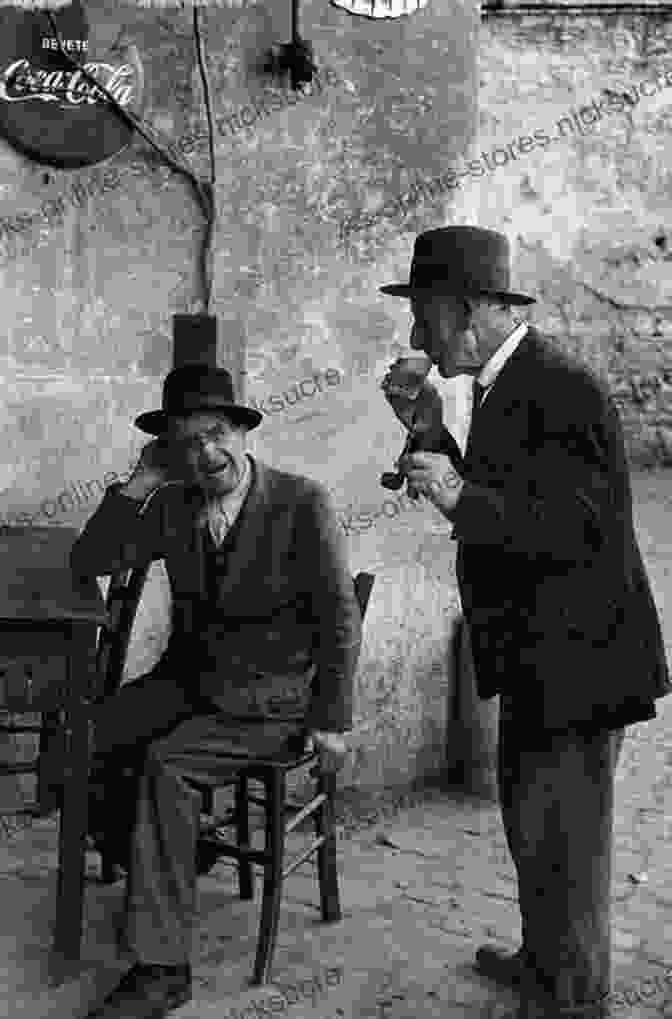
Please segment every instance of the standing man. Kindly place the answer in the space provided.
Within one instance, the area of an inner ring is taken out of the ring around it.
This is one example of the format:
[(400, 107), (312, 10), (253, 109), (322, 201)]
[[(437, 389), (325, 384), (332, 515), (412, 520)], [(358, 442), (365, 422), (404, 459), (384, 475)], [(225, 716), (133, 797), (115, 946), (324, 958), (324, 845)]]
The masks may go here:
[(599, 1017), (605, 1013), (610, 984), (610, 885), (614, 772), (626, 726), (656, 717), (654, 700), (672, 691), (657, 614), (634, 532), (628, 465), (618, 412), (603, 385), (579, 363), (559, 351), (520, 318), (517, 310), (534, 299), (510, 291), (509, 247), (504, 235), (475, 227), (457, 226), (427, 231), (416, 239), (409, 283), (383, 287), (383, 292), (409, 298), (414, 319), (411, 346), (428, 354), (444, 379), (465, 373), (475, 376), (472, 424), (463, 462), (441, 421), (441, 401), (428, 383), (415, 403), (387, 396), (396, 414), (407, 427), (413, 413), (423, 421), (422, 451), (400, 458), (399, 471), (453, 523), (458, 547), (457, 573), (464, 614), (469, 625), (479, 695), (485, 699), (501, 693), (498, 775), (503, 822), (518, 878), (523, 944), (512, 957), (484, 945), (475, 956), (478, 970), (499, 982), (521, 987), (520, 1017)]

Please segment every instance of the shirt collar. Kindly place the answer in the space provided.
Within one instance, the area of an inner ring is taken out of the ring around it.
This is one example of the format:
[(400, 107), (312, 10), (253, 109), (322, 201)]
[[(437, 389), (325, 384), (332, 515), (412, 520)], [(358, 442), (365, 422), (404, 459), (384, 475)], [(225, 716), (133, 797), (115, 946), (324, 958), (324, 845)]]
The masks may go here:
[(477, 380), (484, 389), (488, 389), (493, 385), (504, 366), (513, 354), (528, 331), (528, 326), (526, 322), (521, 321), (483, 367)]

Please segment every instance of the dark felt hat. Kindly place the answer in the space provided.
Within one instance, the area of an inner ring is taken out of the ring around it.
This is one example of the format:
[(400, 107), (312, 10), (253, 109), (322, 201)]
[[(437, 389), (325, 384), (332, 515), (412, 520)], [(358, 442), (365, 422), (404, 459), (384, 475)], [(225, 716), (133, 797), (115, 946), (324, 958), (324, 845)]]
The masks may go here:
[(252, 430), (262, 422), (263, 416), (260, 412), (237, 402), (231, 373), (227, 369), (217, 367), (217, 323), (212, 315), (174, 315), (173, 369), (163, 382), (162, 409), (143, 413), (134, 422), (135, 426), (148, 434), (156, 436), (165, 433), (170, 417), (182, 416), (201, 411), (222, 411), (235, 423)]
[(416, 239), (408, 284), (391, 284), (380, 288), (383, 293), (405, 297), (433, 293), (449, 296), (466, 296), (475, 297), (489, 295), (515, 305), (526, 305), (534, 302), (536, 298), (510, 291), (510, 249), (508, 239), (500, 233), (473, 226), (452, 226), (423, 232)]
[(261, 423), (263, 416), (260, 412), (236, 402), (231, 374), (225, 369), (192, 364), (175, 369), (167, 376), (163, 386), (162, 409), (141, 414), (135, 421), (136, 427), (151, 435), (161, 435), (166, 429), (170, 416), (182, 416), (201, 411), (222, 411), (235, 423), (252, 430)]

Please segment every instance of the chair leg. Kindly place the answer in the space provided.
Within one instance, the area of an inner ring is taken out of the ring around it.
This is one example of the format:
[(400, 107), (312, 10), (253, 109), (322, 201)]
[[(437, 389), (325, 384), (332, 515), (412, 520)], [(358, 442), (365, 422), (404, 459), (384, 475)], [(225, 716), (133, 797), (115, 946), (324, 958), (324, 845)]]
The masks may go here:
[(198, 786), (202, 796), (202, 813), (212, 816), (214, 813), (214, 788), (211, 786)]
[[(235, 817), (237, 844), (238, 848), (250, 846), (249, 808), (248, 793), (248, 775), (242, 772), (237, 776), (235, 795)], [(238, 870), (239, 892), (241, 900), (252, 900), (254, 896), (254, 879), (253, 867), (249, 859), (238, 859)]]
[(57, 810), (62, 802), (66, 746), (66, 741), (60, 712), (43, 713), (39, 741), (39, 753), (37, 765), (37, 797), (39, 813), (44, 816)]
[(339, 892), (337, 864), (337, 847), (334, 802), (336, 783), (336, 775), (320, 773), (318, 777), (318, 793), (325, 793), (327, 797), (326, 802), (316, 811), (315, 820), (317, 836), (325, 836), (325, 841), (317, 852), (317, 864), (322, 918), (324, 922), (339, 922), (342, 917)]
[(266, 803), (265, 849), (268, 859), (265, 865), (263, 895), (257, 951), (252, 984), (258, 986), (268, 983), (277, 936), (282, 890), (282, 876), (285, 834), (284, 819), (284, 806), (286, 791), (286, 779), (282, 770), (273, 768), (264, 780)]
[(66, 773), (59, 830), (58, 867), (56, 898), (56, 914), (52, 956), (50, 962), (50, 978), (56, 983), (62, 983), (74, 965), (80, 963), (83, 920), (86, 834), (87, 830), (89, 758), (87, 708), (72, 697), (65, 710), (64, 723), (66, 731), (65, 758)]

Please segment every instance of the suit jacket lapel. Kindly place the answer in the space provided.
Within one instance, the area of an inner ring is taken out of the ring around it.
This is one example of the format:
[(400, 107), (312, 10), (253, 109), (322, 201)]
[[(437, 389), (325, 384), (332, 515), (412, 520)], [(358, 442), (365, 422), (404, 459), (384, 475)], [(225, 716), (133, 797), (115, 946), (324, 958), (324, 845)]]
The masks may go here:
[(530, 393), (528, 380), (530, 367), (536, 359), (539, 340), (538, 334), (530, 327), (526, 335), (502, 369), (495, 384), (480, 408), (469, 432), (464, 461), (467, 473), (476, 456), (480, 445), (491, 440), (497, 429), (497, 422), (501, 420), (501, 416), (514, 404), (518, 403)]
[(179, 594), (189, 599), (205, 597), (205, 579), (202, 540), (202, 529), (198, 524), (204, 502), (203, 493), (196, 486), (192, 488), (178, 490), (168, 508), (168, 531), (173, 551), (169, 553), (174, 562), (179, 563)]

